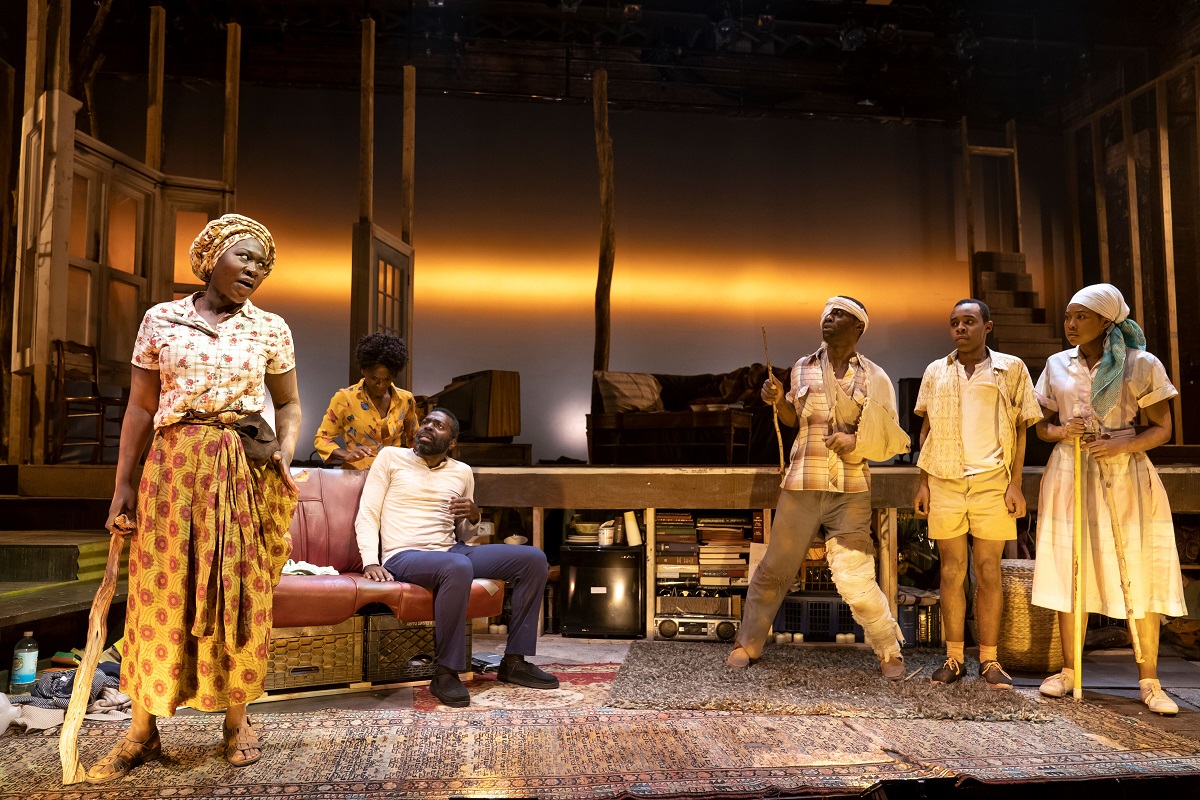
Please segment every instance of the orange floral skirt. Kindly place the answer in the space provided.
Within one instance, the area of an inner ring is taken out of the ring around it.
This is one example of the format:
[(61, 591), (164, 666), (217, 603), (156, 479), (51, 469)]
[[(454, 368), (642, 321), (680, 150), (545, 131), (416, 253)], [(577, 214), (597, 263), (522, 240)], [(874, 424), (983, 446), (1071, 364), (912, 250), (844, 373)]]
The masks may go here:
[(222, 425), (182, 422), (156, 431), (141, 477), (138, 494), (137, 535), (132, 539), (129, 561), (129, 587), (120, 689), (155, 716), (171, 716), (180, 705), (210, 711), (250, 702), (263, 693), (272, 620), (272, 592), (290, 552), (289, 528), (296, 504), (275, 468), (253, 466), (246, 460), (237, 432)]

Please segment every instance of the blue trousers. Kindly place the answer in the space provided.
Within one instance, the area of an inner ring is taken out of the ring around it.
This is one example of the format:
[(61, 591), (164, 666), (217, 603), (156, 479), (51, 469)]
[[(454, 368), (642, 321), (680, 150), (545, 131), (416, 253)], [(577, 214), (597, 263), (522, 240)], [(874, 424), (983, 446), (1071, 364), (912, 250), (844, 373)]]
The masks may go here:
[(435, 659), (437, 664), (458, 671), (466, 670), (465, 634), (466, 612), (473, 578), (501, 579), (513, 587), (512, 611), (506, 648), (506, 654), (529, 656), (536, 654), (537, 628), (540, 606), (547, 578), (548, 565), (545, 553), (536, 547), (499, 544), (471, 546), (456, 543), (447, 551), (405, 550), (392, 555), (383, 565), (396, 579), (425, 587), (433, 593), (436, 648)]

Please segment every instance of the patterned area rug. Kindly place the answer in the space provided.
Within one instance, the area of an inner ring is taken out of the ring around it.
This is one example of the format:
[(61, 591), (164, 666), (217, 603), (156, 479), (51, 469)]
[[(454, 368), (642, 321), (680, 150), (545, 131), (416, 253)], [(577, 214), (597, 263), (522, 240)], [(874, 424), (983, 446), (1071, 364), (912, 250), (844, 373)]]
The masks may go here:
[(904, 651), (910, 680), (893, 683), (882, 678), (876, 656), (864, 648), (801, 648), (784, 645), (766, 646), (759, 661), (745, 670), (726, 667), (725, 659), (731, 649), (728, 644), (696, 642), (635, 641), (615, 678), (608, 705), (622, 708), (659, 709), (732, 710), (759, 713), (914, 719), (1047, 722), (1059, 718), (1054, 706), (1031, 693), (986, 689), (977, 678), (978, 662), (968, 659), (966, 677), (950, 687), (930, 684), (929, 677), (945, 659), (944, 651), (928, 649)]
[[(608, 691), (615, 665), (548, 665), (563, 683), (559, 691), (535, 693), (484, 676), (471, 682), (472, 707), (443, 710), (424, 689), (415, 694), (415, 709), (289, 713), (251, 713), (265, 746), (261, 761), (237, 770), (217, 756), (221, 715), (183, 715), (160, 721), (165, 757), (110, 785), (61, 787), (56, 735), (6, 737), (0, 745), (0, 799), (71, 800), (190, 798), (310, 798), (317, 800), (447, 797), (648, 798), (691, 796), (742, 798), (806, 793), (863, 791), (882, 782), (958, 776), (998, 782), (1046, 781), (1087, 778), (1200, 774), (1200, 744), (1094, 707), (1066, 701), (1054, 702), (1058, 724), (762, 714), (731, 711), (613, 709), (596, 702)], [(121, 723), (86, 723), (80, 738), (81, 759), (88, 765), (100, 758), (126, 729)]]
[(413, 708), (420, 711), (437, 711), (449, 713), (481, 713), (496, 709), (527, 710), (560, 709), (603, 706), (619, 664), (588, 665), (553, 665), (553, 674), (559, 678), (560, 688), (556, 690), (540, 690), (530, 689), (499, 681), (494, 673), (476, 673), (476, 678), (465, 683), (471, 695), (471, 705), (465, 708), (453, 708), (442, 705), (425, 686), (414, 687)]

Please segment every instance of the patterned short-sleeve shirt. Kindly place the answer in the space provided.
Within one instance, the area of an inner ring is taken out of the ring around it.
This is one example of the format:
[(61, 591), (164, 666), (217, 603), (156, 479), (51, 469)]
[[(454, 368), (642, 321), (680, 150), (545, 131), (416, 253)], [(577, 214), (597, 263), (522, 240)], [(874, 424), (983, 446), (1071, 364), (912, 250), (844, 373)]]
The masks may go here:
[(238, 311), (213, 327), (195, 309), (196, 294), (175, 301), (158, 304), (147, 311), (138, 333), (132, 359), (133, 366), (160, 372), (161, 385), (159, 406), (153, 422), (156, 429), (181, 421), (190, 412), (205, 414), (232, 411), (244, 414), (263, 411), (266, 406), (265, 375), (285, 373), (295, 368), (295, 356), (290, 329), (280, 316), (259, 309), (247, 300)]
[[(332, 398), (324, 418), (314, 438), (314, 446), (323, 460), (328, 460), (338, 447), (337, 437), (344, 439), (347, 450), (361, 445), (377, 449), (386, 446), (413, 447), (418, 423), (414, 395), (393, 385), (390, 390), (391, 402), (386, 414), (380, 415), (364, 389), (365, 381), (360, 381), (353, 386), (340, 390)], [(343, 468), (361, 470), (369, 469), (376, 458), (373, 456), (342, 464)]]

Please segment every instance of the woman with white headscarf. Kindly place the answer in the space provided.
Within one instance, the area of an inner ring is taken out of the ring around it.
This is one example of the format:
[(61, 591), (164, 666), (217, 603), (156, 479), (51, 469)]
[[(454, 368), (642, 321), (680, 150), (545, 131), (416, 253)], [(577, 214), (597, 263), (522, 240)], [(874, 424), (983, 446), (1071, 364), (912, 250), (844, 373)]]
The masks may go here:
[[(1145, 452), (1171, 440), (1172, 428), (1169, 400), (1178, 394), (1159, 359), (1145, 351), (1145, 338), (1118, 289), (1106, 283), (1083, 288), (1071, 300), (1064, 317), (1065, 336), (1074, 348), (1050, 356), (1035, 388), (1045, 417), (1036, 427), (1040, 439), (1057, 443), (1045, 469), (1040, 492), (1033, 604), (1058, 610), (1065, 669), (1042, 682), (1042, 695), (1064, 697), (1074, 689), (1072, 584), (1073, 512), (1074, 505), (1073, 440), (1082, 436), (1084, 519), (1082, 566), (1085, 612), (1130, 619), (1139, 636), (1144, 662), (1138, 665), (1141, 700), (1156, 714), (1177, 714), (1177, 704), (1163, 692), (1156, 676), (1160, 615), (1180, 616), (1186, 613), (1181, 574), (1170, 508), (1165, 490)], [(1109, 499), (1119, 515), (1117, 531), (1122, 536), (1131, 589), (1129, 614), (1122, 590)], [(1149, 427), (1134, 430), (1140, 411)]]
[[(222, 754), (231, 765), (244, 766), (258, 760), (262, 750), (246, 715), (246, 705), (264, 692), (274, 589), (289, 554), (288, 532), (298, 493), (288, 469), (302, 417), (290, 330), (282, 318), (256, 307), (249, 299), (275, 265), (275, 243), (266, 228), (245, 216), (230, 213), (208, 223), (190, 250), (192, 271), (205, 283), (204, 291), (148, 309), (133, 350), (130, 398), (123, 421), (115, 487), (107, 527), (113, 530), (122, 514), (137, 526), (130, 545), (128, 594), (120, 687), (132, 700), (132, 723), (125, 737), (86, 774), (90, 783), (110, 782), (162, 753), (156, 717), (173, 715), (179, 706), (225, 712)], [(258, 412), (264, 411), (268, 392), (275, 411), (276, 441)], [(150, 443), (139, 480), (133, 471)], [(255, 434), (244, 439), (247, 422)]]

